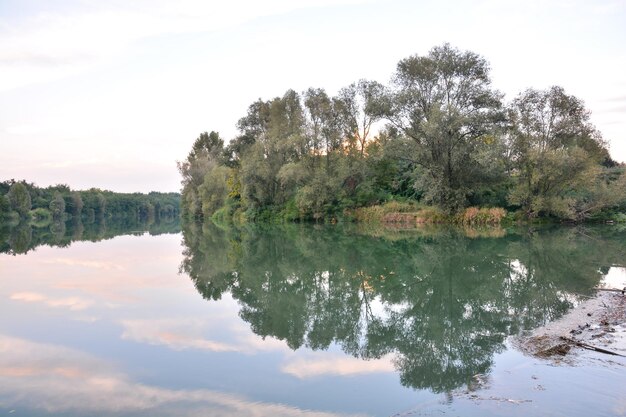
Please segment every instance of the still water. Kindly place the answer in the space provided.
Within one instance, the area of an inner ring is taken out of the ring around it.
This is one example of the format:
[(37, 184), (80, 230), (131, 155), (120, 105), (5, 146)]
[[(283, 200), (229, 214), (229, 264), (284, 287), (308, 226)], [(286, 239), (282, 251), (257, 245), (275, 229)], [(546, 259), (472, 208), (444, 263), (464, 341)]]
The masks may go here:
[(563, 315), (605, 277), (623, 277), (626, 255), (626, 231), (617, 227), (532, 230), (365, 230), (354, 227), (314, 226), (219, 228), (212, 225), (189, 225), (181, 232), (177, 223), (146, 226), (103, 224), (87, 226), (70, 225), (42, 230), (25, 225), (0, 230), (0, 415), (31, 416), (329, 416), (500, 415), (626, 416), (626, 361), (586, 352), (576, 365), (557, 365), (524, 355), (513, 348), (513, 338)]

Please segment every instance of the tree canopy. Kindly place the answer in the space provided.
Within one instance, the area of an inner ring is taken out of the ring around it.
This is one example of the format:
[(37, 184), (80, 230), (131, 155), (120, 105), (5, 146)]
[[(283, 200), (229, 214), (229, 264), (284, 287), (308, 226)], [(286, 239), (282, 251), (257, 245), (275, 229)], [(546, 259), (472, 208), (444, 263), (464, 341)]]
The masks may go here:
[(425, 56), (415, 55), (400, 60), (388, 86), (369, 80), (360, 80), (341, 89), (333, 97), (322, 88), (310, 88), (300, 94), (292, 89), (273, 99), (254, 101), (236, 125), (240, 133), (226, 144), (217, 132), (202, 133), (194, 143), (186, 160), (178, 164), (182, 179), (182, 213), (190, 218), (313, 220), (335, 220), (349, 216), (352, 210), (393, 200), (404, 200), (434, 206), (448, 214), (457, 213), (470, 206), (501, 207), (529, 218), (547, 216), (575, 220), (586, 219), (607, 211), (622, 212), (626, 206), (623, 167), (611, 160), (606, 143), (590, 121), (590, 112), (582, 101), (557, 86), (544, 90), (527, 89), (509, 103), (492, 85), (489, 62), (478, 54), (445, 44), (432, 48)]

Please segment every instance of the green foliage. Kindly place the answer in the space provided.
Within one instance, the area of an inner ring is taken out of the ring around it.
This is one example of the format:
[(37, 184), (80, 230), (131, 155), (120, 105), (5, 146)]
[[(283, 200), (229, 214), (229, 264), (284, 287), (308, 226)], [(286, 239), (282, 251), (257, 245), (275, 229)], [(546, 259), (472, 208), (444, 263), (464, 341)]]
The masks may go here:
[(228, 186), (227, 182), (230, 176), (230, 168), (223, 166), (215, 166), (206, 174), (203, 182), (199, 189), (199, 196), (202, 203), (202, 213), (204, 217), (208, 218), (217, 210), (224, 205), (225, 201), (229, 194)]
[(7, 195), (10, 205), (12, 210), (17, 212), (21, 218), (26, 218), (31, 210), (31, 197), (29, 192), (25, 184), (21, 182), (15, 182), (10, 188)]
[(35, 209), (30, 212), (30, 216), (31, 220), (30, 223), (35, 227), (45, 227), (49, 225), (52, 219), (52, 214), (50, 210), (41, 207)]
[[(343, 219), (377, 219), (388, 215), (380, 206), (391, 200), (409, 199), (425, 207), (413, 219), (418, 222), (498, 223), (501, 213), (521, 211), (520, 218), (548, 218), (578, 221), (611, 217), (611, 213), (626, 210), (626, 188), (621, 169), (611, 158), (601, 136), (589, 121), (589, 112), (580, 100), (555, 87), (546, 91), (526, 90), (506, 108), (502, 101), (502, 94), (492, 87), (488, 62), (480, 55), (444, 44), (433, 48), (424, 56), (415, 55), (399, 61), (391, 84), (386, 87), (374, 81), (361, 80), (339, 90), (337, 96), (330, 96), (321, 88), (309, 88), (301, 94), (289, 89), (281, 97), (253, 102), (236, 125), (240, 133), (226, 145), (217, 132), (200, 134), (185, 161), (177, 163), (182, 176), (181, 211), (184, 217), (196, 219), (211, 218), (277, 222), (290, 221), (337, 221)], [(98, 208), (85, 199), (89, 214), (98, 215)], [(498, 212), (472, 207), (502, 207)]]
[[(62, 222), (69, 218), (75, 221), (81, 220), (87, 223), (101, 222), (107, 219), (117, 219), (122, 218), (135, 219), (143, 221), (157, 221), (163, 218), (169, 218), (178, 217), (180, 212), (180, 195), (176, 193), (167, 193), (151, 192), (147, 194), (135, 193), (117, 193), (105, 190), (93, 189), (82, 191), (73, 191), (66, 185), (58, 185), (45, 188), (38, 187), (34, 184), (23, 181), (19, 182), (11, 181), (0, 182), (0, 190), (7, 189), (7, 195), (0, 195), (0, 217), (9, 218), (15, 216), (25, 218), (32, 214), (36, 216), (36, 223), (40, 223), (42, 219), (50, 217), (56, 222)], [(31, 195), (36, 203), (29, 204)]]
[(9, 216), (11, 212), (11, 204), (7, 195), (0, 195), (0, 219), (5, 218)]
[(618, 212), (620, 213), (614, 213), (611, 218), (610, 220), (611, 220), (618, 223), (626, 223), (626, 213)]
[(577, 97), (567, 95), (561, 87), (553, 87), (545, 91), (528, 89), (515, 99), (509, 111), (509, 118), (511, 122), (511, 151), (516, 180), (509, 197), (511, 203), (522, 207), (527, 217), (531, 218), (544, 214), (574, 220), (585, 217), (589, 210), (589, 199), (593, 197), (587, 192), (587, 202), (581, 201), (581, 191), (592, 187), (600, 172), (599, 164), (605, 160), (608, 154), (605, 144), (600, 135), (589, 121), (589, 112)]
[(80, 217), (84, 206), (81, 195), (79, 192), (74, 191), (64, 197), (65, 203), (65, 209), (67, 213), (73, 217)]
[(49, 207), (52, 217), (55, 221), (64, 220), (65, 214), (65, 201), (59, 192), (56, 192), (52, 200), (49, 205)]
[[(224, 144), (218, 133), (212, 131), (211, 133), (203, 132), (196, 140), (186, 160), (178, 163), (178, 168), (183, 178), (182, 181), (183, 188), (181, 194), (183, 216), (197, 218), (203, 216), (203, 206), (202, 197), (199, 189), (205, 182), (205, 178), (210, 171), (226, 161), (224, 154)], [(215, 209), (208, 208), (207, 215)], [(208, 182), (205, 188), (209, 188), (212, 186)]]
[(10, 249), (10, 253), (25, 253), (32, 248), (31, 243), (33, 239), (33, 230), (30, 224), (26, 221), (21, 221), (16, 227), (11, 228), (11, 232), (9, 238), (7, 242)]
[[(419, 178), (419, 188), (424, 189), (424, 199), (451, 213), (466, 206), (468, 197), (474, 189), (490, 182), (495, 173), (489, 172), (497, 161), (499, 145), (494, 135), (503, 119), (501, 95), (490, 87), (489, 67), (485, 59), (472, 52), (462, 52), (445, 44), (431, 50), (427, 56), (413, 56), (399, 62), (393, 83), (394, 88), (387, 100), (387, 115), (390, 121), (418, 145), (414, 158), (424, 170), (424, 175)], [(491, 155), (490, 162), (481, 157), (484, 153)]]

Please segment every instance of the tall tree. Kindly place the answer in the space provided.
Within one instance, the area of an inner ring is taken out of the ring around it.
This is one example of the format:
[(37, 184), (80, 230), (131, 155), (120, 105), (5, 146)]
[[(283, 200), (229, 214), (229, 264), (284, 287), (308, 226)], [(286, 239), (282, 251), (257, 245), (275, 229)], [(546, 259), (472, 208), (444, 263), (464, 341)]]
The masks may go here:
[(575, 217), (576, 198), (578, 192), (593, 184), (600, 171), (600, 164), (608, 158), (608, 151), (600, 134), (590, 122), (590, 114), (581, 100), (571, 95), (566, 94), (563, 88), (556, 86), (546, 90), (528, 89), (515, 98), (509, 109), (509, 116), (512, 124), (511, 147), (517, 182), (509, 196), (511, 203), (521, 205), (527, 217), (535, 217), (541, 213), (550, 214), (566, 217)]
[(492, 89), (488, 63), (484, 58), (470, 51), (462, 51), (445, 44), (434, 48), (425, 56), (412, 56), (399, 62), (393, 81), (393, 89), (386, 104), (386, 109), (389, 120), (406, 135), (411, 138), (419, 145), (415, 160), (425, 171), (424, 180), (425, 198), (447, 210), (455, 210), (464, 206), (470, 192), (491, 178), (485, 176), (486, 161), (479, 155), (494, 145), (496, 138), (493, 134), (496, 127), (503, 119), (500, 93)]
[(65, 199), (65, 207), (67, 212), (74, 218), (80, 218), (84, 204), (79, 192), (74, 191), (69, 194)]
[(0, 218), (4, 217), (10, 214), (11, 210), (11, 205), (7, 196), (3, 195), (0, 195)]
[(52, 214), (53, 220), (58, 221), (63, 220), (65, 215), (65, 202), (61, 194), (57, 190), (54, 194), (54, 198), (50, 201), (49, 208)]
[(31, 209), (31, 197), (29, 192), (26, 186), (21, 182), (16, 182), (12, 184), (7, 195), (11, 206), (12, 210), (18, 212), (21, 217), (27, 217)]
[(374, 123), (382, 117), (380, 110), (380, 104), (383, 98), (384, 88), (380, 83), (361, 79), (356, 83), (354, 83), (340, 90), (337, 103), (340, 107), (340, 114), (343, 120), (344, 134), (347, 140), (349, 148), (355, 147), (360, 157), (364, 156), (367, 141), (372, 138), (373, 134), (372, 130)]
[(198, 188), (203, 184), (206, 174), (217, 166), (224, 162), (224, 143), (217, 132), (212, 131), (211, 133), (204, 132), (196, 139), (188, 156), (184, 162), (178, 162), (178, 169), (182, 176), (182, 181), (183, 189), (181, 195), (183, 214), (193, 217), (199, 217), (202, 213), (202, 203)]
[(286, 165), (296, 163), (309, 152), (304, 133), (304, 114), (299, 95), (294, 90), (289, 90), (282, 96), (265, 103), (255, 103), (249, 109), (248, 116), (239, 121), (239, 126), (244, 136), (249, 136), (252, 144), (248, 146), (241, 159), (241, 173), (242, 197), (250, 207), (255, 209), (273, 205), (280, 205), (285, 203), (293, 194), (295, 190), (281, 180), (280, 171)]

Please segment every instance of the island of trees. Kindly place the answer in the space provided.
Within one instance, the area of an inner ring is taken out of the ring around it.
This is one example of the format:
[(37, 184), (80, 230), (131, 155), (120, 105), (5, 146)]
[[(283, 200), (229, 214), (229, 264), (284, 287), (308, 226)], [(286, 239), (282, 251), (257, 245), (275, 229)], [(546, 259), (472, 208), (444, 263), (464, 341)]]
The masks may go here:
[(557, 86), (544, 90), (528, 88), (509, 102), (491, 84), (489, 63), (480, 55), (444, 44), (433, 48), (426, 56), (412, 56), (400, 61), (388, 85), (362, 79), (340, 90), (335, 97), (320, 88), (310, 88), (302, 93), (289, 90), (281, 97), (253, 102), (236, 126), (240, 133), (226, 144), (217, 132), (201, 133), (186, 159), (178, 164), (182, 179), (181, 213), (188, 218), (211, 218), (224, 221), (303, 220), (327, 221), (395, 215), (397, 219), (485, 222), (498, 221), (508, 213), (510, 218), (527, 219), (548, 218), (573, 221), (593, 219), (620, 221), (626, 219), (626, 179), (623, 165), (612, 160), (606, 142), (590, 121), (590, 112), (581, 100)]

